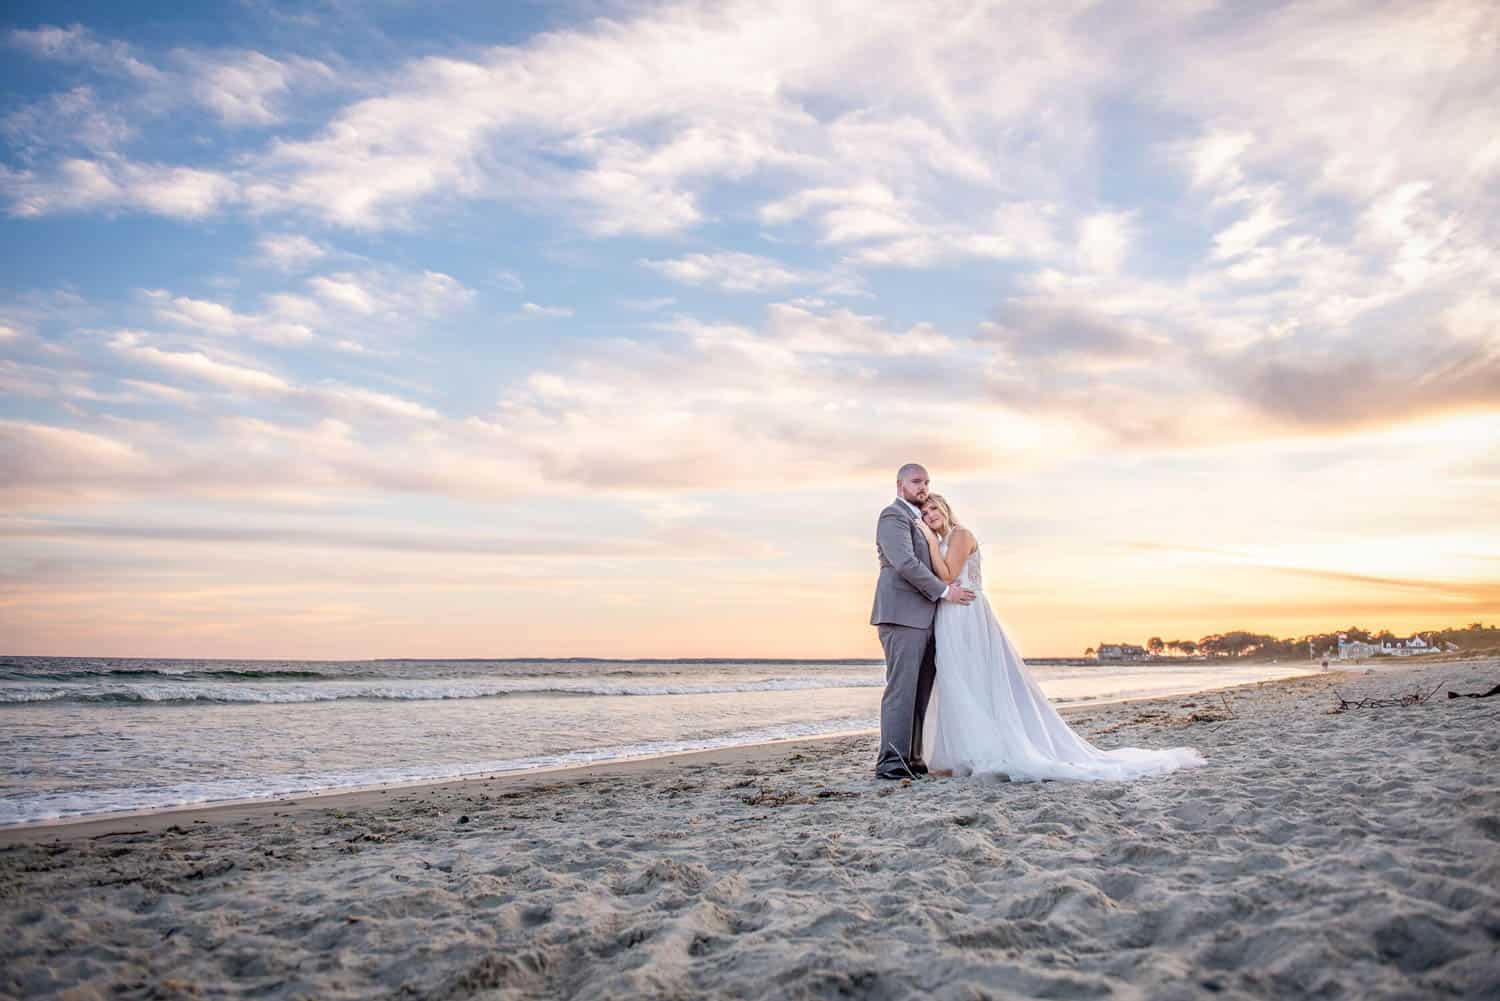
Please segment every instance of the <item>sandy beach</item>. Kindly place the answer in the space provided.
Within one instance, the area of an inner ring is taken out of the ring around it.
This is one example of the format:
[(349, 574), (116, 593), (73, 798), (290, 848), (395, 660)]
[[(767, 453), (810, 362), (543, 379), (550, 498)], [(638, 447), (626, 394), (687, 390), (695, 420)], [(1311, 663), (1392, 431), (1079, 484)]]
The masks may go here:
[[(0, 893), (4, 897), (0, 992), (15, 997), (102, 998), (833, 997), (1387, 998), (1500, 997), (1500, 698), (1447, 700), (1445, 691), (1481, 692), (1500, 681), (1500, 660), (1369, 666), (1204, 695), (1081, 708), (1066, 715), (1100, 746), (1193, 744), (1207, 756), (1208, 767), (1126, 784), (1017, 784), (963, 778), (879, 784), (870, 777), (876, 737), (860, 735), (687, 755), (612, 766), (0, 832)], [(1438, 689), (1425, 703), (1329, 713), (1343, 699), (1390, 698)]]

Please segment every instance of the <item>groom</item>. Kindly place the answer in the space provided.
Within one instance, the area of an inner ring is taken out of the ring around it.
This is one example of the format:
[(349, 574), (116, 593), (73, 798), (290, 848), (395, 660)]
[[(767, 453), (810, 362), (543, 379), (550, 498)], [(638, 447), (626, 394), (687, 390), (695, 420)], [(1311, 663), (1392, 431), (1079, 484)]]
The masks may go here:
[(896, 499), (880, 513), (877, 528), (877, 546), (880, 568), (870, 624), (877, 626), (887, 665), (886, 682), (881, 708), (881, 747), (875, 774), (882, 779), (897, 779), (928, 772), (921, 758), (922, 728), (935, 676), (934, 621), (937, 601), (946, 600), (968, 605), (974, 598), (974, 591), (954, 585), (945, 585), (932, 571), (929, 547), (915, 523), (928, 496), (929, 476), (921, 465), (909, 462), (898, 470)]

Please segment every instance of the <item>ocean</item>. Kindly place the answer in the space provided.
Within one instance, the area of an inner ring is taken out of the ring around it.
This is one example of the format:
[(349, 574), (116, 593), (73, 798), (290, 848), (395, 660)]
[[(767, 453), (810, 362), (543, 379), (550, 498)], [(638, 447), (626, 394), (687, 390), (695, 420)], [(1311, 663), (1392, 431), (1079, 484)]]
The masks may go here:
[[(109, 814), (549, 768), (877, 728), (884, 667), (875, 661), (384, 660), (329, 662), (0, 657), (0, 827)], [(1120, 664), (1032, 661), (1030, 668), (1048, 696), (1060, 705), (1183, 693), (1308, 672), (1309, 665)]]

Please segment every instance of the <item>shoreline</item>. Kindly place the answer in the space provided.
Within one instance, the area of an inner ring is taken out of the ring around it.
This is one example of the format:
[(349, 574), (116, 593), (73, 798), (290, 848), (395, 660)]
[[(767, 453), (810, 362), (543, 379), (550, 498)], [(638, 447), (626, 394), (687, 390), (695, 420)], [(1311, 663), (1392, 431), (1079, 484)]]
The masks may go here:
[[(534, 786), (638, 775), (672, 768), (744, 764), (775, 756), (779, 751), (813, 748), (831, 741), (875, 734), (877, 729), (834, 732), (807, 737), (792, 737), (729, 746), (616, 759), (587, 764), (565, 765), (497, 772), (482, 772), (455, 778), (422, 779), (383, 785), (321, 790), (295, 794), (188, 804), (33, 821), (0, 827), (0, 849), (39, 840), (59, 841), (106, 837), (128, 830), (154, 834), (183, 823), (222, 823), (251, 819), (267, 811), (287, 814), (319, 810), (347, 809), (358, 810), (380, 805), (392, 793), (459, 791), (474, 783), (509, 791), (529, 789)], [(1169, 694), (1160, 694), (1066, 704), (1057, 707), (1064, 719), (1104, 707), (1151, 703), (1288, 683), (1309, 677), (1330, 678), (1336, 675), (1363, 673), (1315, 667), (1306, 673)]]
[(295, 795), (164, 807), (157, 809), (81, 816), (0, 827), (0, 849), (48, 834), (64, 835), (68, 838), (108, 836), (127, 826), (152, 834), (183, 823), (220, 823), (258, 816), (270, 809), (282, 815), (319, 810), (358, 809), (384, 804), (382, 797), (396, 793), (455, 792), (472, 785), (501, 786), (508, 792), (544, 785), (632, 775), (680, 766), (736, 764), (776, 755), (778, 751), (868, 734), (875, 731), (855, 730), (808, 737), (796, 737), (716, 748), (634, 757), (580, 765), (568, 765), (503, 772), (478, 773), (457, 778), (421, 780), (379, 786), (315, 791)]

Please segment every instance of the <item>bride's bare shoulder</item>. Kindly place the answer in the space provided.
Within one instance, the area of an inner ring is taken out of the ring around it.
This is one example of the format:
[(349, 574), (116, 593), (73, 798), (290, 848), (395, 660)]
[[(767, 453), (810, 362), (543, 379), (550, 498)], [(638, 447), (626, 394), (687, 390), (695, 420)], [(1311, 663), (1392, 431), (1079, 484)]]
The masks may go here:
[(950, 545), (956, 545), (967, 546), (971, 549), (977, 549), (979, 544), (977, 538), (972, 531), (962, 526), (955, 526), (952, 535)]

